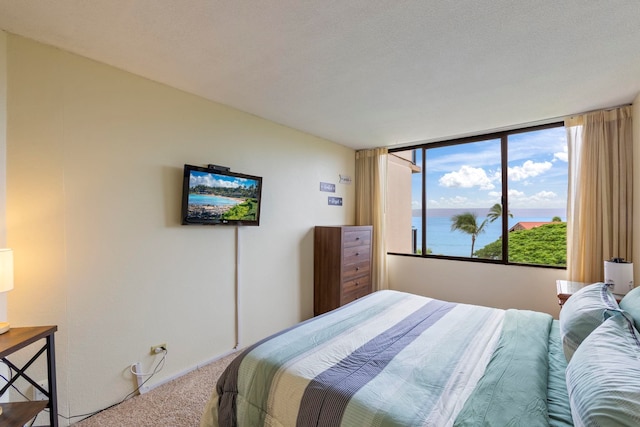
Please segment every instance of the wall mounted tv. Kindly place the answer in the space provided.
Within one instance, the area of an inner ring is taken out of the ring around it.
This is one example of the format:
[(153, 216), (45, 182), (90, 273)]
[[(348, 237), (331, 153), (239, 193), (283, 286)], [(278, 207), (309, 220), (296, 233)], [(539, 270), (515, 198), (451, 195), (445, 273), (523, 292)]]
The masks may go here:
[(229, 168), (213, 165), (202, 167), (185, 164), (184, 169), (182, 205), (182, 225), (189, 225), (259, 225), (262, 183), (263, 178), (229, 171)]

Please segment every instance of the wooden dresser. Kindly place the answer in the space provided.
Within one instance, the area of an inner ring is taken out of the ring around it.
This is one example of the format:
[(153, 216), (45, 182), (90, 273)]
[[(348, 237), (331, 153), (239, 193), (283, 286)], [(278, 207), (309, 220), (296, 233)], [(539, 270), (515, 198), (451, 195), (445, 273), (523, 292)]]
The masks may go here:
[(318, 315), (334, 309), (370, 293), (372, 289), (371, 271), (372, 257), (372, 226), (316, 226), (314, 233), (314, 315)]

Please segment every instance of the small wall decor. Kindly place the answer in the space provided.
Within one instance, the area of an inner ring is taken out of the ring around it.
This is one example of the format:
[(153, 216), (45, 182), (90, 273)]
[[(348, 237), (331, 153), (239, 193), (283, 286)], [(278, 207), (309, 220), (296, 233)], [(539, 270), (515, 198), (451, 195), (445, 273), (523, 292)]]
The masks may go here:
[(342, 198), (340, 197), (334, 197), (330, 196), (329, 198), (328, 196), (328, 205), (335, 206), (342, 206)]
[(335, 193), (335, 184), (323, 182), (320, 182), (320, 191), (325, 192), (330, 192)]
[(342, 175), (341, 173), (339, 176), (340, 180), (339, 183), (342, 184), (347, 184), (347, 185), (351, 184), (352, 180), (351, 176), (347, 175)]

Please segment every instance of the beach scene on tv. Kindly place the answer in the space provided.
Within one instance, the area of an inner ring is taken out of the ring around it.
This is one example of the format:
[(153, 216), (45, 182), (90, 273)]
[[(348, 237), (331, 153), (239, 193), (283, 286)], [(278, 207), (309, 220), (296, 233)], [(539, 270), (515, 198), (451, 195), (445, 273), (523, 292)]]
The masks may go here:
[(257, 220), (258, 212), (259, 182), (258, 180), (197, 171), (190, 171), (188, 203), (187, 216), (188, 220), (197, 221), (236, 220), (253, 221)]

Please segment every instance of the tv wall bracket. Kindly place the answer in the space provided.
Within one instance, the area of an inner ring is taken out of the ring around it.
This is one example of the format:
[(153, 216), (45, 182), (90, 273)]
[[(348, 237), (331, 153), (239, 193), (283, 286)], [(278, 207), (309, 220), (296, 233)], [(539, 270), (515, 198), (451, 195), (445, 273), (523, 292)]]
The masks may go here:
[(217, 165), (212, 164), (208, 164), (207, 168), (210, 170), (215, 171), (220, 171), (229, 172), (230, 170), (230, 168), (228, 167)]

